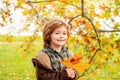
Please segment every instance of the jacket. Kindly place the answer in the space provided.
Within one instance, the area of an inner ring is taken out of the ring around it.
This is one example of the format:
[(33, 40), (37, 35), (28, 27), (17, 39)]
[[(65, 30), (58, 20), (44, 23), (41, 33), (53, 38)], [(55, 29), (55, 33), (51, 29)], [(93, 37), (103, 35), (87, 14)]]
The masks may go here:
[[(38, 53), (33, 59), (32, 57), (32, 60), (33, 64), (36, 70), (36, 74), (37, 80), (76, 80), (74, 79), (69, 78), (65, 69), (56, 71), (54, 70), (53, 69), (51, 65), (51, 61), (50, 58), (45, 52), (41, 51), (39, 52)], [(71, 55), (72, 57), (72, 54)]]

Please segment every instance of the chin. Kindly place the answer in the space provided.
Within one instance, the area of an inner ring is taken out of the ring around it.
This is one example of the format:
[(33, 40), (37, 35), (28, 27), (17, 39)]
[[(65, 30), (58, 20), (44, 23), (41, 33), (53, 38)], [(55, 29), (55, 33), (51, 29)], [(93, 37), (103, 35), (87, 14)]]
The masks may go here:
[(66, 44), (60, 44), (60, 46), (64, 46)]

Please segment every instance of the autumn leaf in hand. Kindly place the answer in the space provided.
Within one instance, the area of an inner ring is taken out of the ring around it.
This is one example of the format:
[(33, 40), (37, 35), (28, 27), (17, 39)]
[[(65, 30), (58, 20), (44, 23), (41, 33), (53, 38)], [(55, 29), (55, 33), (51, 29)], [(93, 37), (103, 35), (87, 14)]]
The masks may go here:
[(80, 73), (87, 70), (88, 69), (90, 65), (86, 62), (79, 62), (79, 63), (72, 65), (72, 68), (76, 70)]
[(88, 69), (90, 65), (86, 62), (82, 62), (82, 55), (80, 54), (76, 54), (78, 55), (75, 55), (70, 59), (65, 58), (61, 63), (66, 66), (74, 69), (78, 71), (79, 73), (84, 71)]
[(70, 61), (73, 65), (78, 63), (81, 62), (82, 58), (82, 55), (81, 54), (77, 54), (73, 56)]
[(72, 64), (68, 58), (64, 58), (64, 59), (61, 63), (66, 66), (69, 67), (73, 66), (72, 65)]

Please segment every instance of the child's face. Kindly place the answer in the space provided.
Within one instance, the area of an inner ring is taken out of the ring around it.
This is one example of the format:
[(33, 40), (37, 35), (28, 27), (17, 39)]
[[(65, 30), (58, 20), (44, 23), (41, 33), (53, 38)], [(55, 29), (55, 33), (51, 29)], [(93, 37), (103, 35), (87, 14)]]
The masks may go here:
[(51, 35), (51, 40), (50, 45), (53, 47), (63, 47), (61, 46), (65, 45), (65, 43), (66, 43), (68, 38), (67, 31), (66, 27), (62, 26), (60, 27), (56, 29), (55, 29)]

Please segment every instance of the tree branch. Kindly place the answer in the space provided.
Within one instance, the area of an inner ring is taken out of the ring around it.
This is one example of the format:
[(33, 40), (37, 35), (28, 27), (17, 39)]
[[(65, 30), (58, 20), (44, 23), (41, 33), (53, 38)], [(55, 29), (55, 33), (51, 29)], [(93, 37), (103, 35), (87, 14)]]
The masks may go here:
[(42, 1), (26, 1), (29, 3), (38, 3), (47, 2), (51, 2), (56, 1), (66, 4), (71, 5), (79, 9), (80, 11), (81, 9), (81, 8), (73, 4), (68, 3), (64, 1), (56, 0), (50, 1), (52, 0), (44, 0)]
[[(43, 0), (41, 1), (26, 1), (29, 3), (37, 3), (48, 2), (53, 2), (50, 0)], [(53, 1), (57, 1), (59, 0), (55, 0)]]
[(72, 26), (71, 22), (76, 18), (80, 16), (83, 16), (81, 15), (77, 15), (73, 17), (69, 20), (68, 24), (72, 27)]
[(84, 17), (84, 0), (81, 0), (82, 8), (82, 17)]
[(90, 64), (93, 60), (98, 51), (102, 50), (99, 48), (98, 48), (93, 55), (90, 60), (89, 63)]
[(99, 30), (99, 29), (96, 31), (101, 32), (120, 32), (120, 30)]
[(84, 9), (84, 0), (82, 0), (81, 5), (82, 3), (82, 15), (78, 15), (72, 18), (71, 19), (68, 23), (72, 26), (71, 22), (76, 18), (80, 16), (84, 17), (90, 22), (96, 34), (96, 35), (98, 42), (99, 47), (101, 50), (100, 40), (98, 34), (97, 29), (93, 23), (91, 19), (86, 16), (85, 17)]
[(103, 24), (104, 22), (106, 26), (107, 25), (109, 28), (113, 29), (115, 27), (112, 27), (104, 21)]
[(96, 34), (97, 39), (99, 46), (100, 50), (101, 48), (100, 39), (99, 38), (97, 29), (93, 23), (91, 19), (84, 15), (84, 16), (91, 24)]
[(39, 15), (38, 16), (39, 13), (38, 12), (29, 1), (27, 3), (36, 11), (37, 17), (38, 19)]

